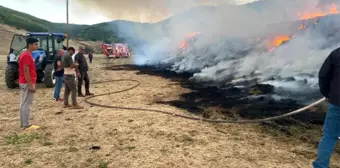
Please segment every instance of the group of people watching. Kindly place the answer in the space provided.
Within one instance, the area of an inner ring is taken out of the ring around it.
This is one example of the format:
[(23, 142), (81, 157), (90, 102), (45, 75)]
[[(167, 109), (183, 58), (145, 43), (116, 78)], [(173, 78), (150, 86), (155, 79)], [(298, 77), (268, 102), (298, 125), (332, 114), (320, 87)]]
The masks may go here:
[[(82, 109), (84, 108), (77, 103), (77, 94), (79, 98), (80, 97), (91, 96), (94, 94), (90, 92), (90, 82), (88, 72), (89, 68), (88, 67), (87, 61), (84, 55), (84, 47), (78, 47), (78, 52), (76, 55), (74, 47), (69, 47), (66, 52), (62, 49), (58, 50), (57, 55), (54, 60), (54, 76), (56, 80), (53, 99), (56, 101), (64, 101), (64, 108), (78, 109)], [(34, 38), (28, 38), (26, 42), (27, 42), (27, 49), (20, 55), (19, 60), (19, 86), (21, 91), (20, 114), (20, 124), (24, 130), (37, 129), (41, 126), (30, 124), (30, 109), (33, 103), (34, 94), (36, 90), (36, 85), (37, 77), (35, 64), (32, 58), (32, 52), (38, 49), (38, 40)], [(60, 93), (64, 82), (65, 87), (63, 100), (60, 96)], [(85, 81), (85, 94), (83, 94), (82, 89), (83, 81)], [(93, 57), (92, 52), (90, 57), (91, 63)], [(71, 93), (71, 103), (70, 105), (69, 98)], [(72, 57), (75, 53), (74, 60)], [(78, 87), (76, 83), (77, 78)]]
[[(76, 102), (76, 95), (78, 91), (78, 97), (82, 97), (94, 95), (89, 91), (90, 83), (88, 72), (88, 66), (87, 61), (84, 55), (84, 47), (78, 47), (78, 53), (74, 57), (74, 62), (72, 57), (75, 53), (75, 49), (73, 47), (69, 47), (66, 52), (62, 49), (58, 50), (58, 54), (54, 61), (54, 67), (55, 71), (54, 74), (56, 81), (56, 86), (54, 92), (54, 101), (64, 101), (65, 108), (66, 107), (70, 106), (68, 100), (69, 95), (71, 94), (72, 102), (72, 108), (81, 108)], [(64, 99), (60, 98), (60, 93), (63, 83), (65, 83), (65, 88)], [(85, 81), (85, 95), (83, 94), (82, 89), (83, 81)], [(75, 75), (78, 80), (78, 88), (75, 84)]]

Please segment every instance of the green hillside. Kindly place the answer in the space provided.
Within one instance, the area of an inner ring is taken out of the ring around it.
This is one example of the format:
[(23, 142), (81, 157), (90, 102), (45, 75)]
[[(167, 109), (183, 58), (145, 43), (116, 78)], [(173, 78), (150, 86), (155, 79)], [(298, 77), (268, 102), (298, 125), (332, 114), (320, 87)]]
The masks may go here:
[[(156, 23), (140, 23), (128, 21), (120, 20), (109, 22), (101, 23), (93, 25), (83, 25), (60, 23), (54, 23), (46, 20), (40, 19), (25, 13), (20, 12), (4, 7), (0, 5), (0, 23), (16, 27), (18, 29), (23, 29), (28, 31), (43, 32), (58, 32), (67, 33), (71, 39), (75, 39), (89, 41), (103, 41), (107, 43), (116, 42), (128, 42), (131, 46), (135, 46), (141, 44), (145, 44), (146, 41), (151, 41), (156, 39), (167, 34), (170, 29), (170, 22), (174, 23), (184, 17), (187, 17), (186, 20), (195, 20), (191, 18), (193, 18), (197, 12), (188, 11), (160, 22)], [(203, 9), (198, 11), (202, 12)]]
[[(4, 7), (0, 5), (0, 24), (4, 24), (29, 31), (40, 32), (58, 32), (67, 33), (71, 39), (74, 38), (81, 40), (92, 41), (103, 41), (107, 43), (116, 42), (127, 42), (123, 39), (126, 37), (135, 41), (138, 39), (151, 37), (146, 32), (147, 29), (149, 33), (153, 24), (145, 24), (127, 21), (120, 20), (109, 22), (101, 23), (93, 25), (83, 25), (60, 23), (54, 23), (46, 20), (40, 19), (25, 13), (17, 11)], [(132, 36), (133, 32), (145, 32), (141, 33)]]
[[(192, 27), (185, 27), (186, 29), (194, 31), (200, 26), (197, 23), (205, 24), (205, 18), (215, 13), (217, 7), (205, 6), (195, 7), (162, 21), (155, 23), (141, 23), (119, 20), (91, 25), (81, 25), (49, 22), (49, 21), (37, 18), (33, 16), (4, 7), (0, 5), (0, 23), (6, 24), (20, 29), (24, 29), (28, 31), (46, 32), (47, 31), (68, 33), (70, 38), (75, 38), (80, 40), (93, 41), (103, 41), (107, 43), (116, 42), (127, 42), (134, 45), (145, 44), (145, 42), (154, 40), (163, 36), (171, 36), (168, 31), (173, 29), (175, 25), (191, 25)], [(257, 9), (270, 1), (267, 0), (262, 0), (240, 6), (248, 8)]]
[(123, 38), (118, 38), (115, 31), (109, 29), (106, 23), (99, 24), (91, 26), (89, 25), (83, 25), (60, 23), (54, 23), (46, 20), (40, 19), (25, 13), (17, 11), (1, 6), (0, 7), (0, 23), (15, 27), (18, 29), (23, 29), (28, 31), (37, 32), (58, 32), (67, 33), (71, 39), (76, 38), (81, 40), (98, 41), (104, 41), (108, 43), (111, 42), (122, 42)]
[(10, 25), (15, 27), (19, 29), (24, 29), (30, 31), (48, 31), (48, 27), (52, 25), (52, 23), (45, 20), (39, 19), (24, 13), (18, 12), (2, 6), (0, 6), (0, 23)]
[(108, 25), (107, 24), (109, 23), (99, 23), (101, 24), (92, 25), (82, 29), (78, 29), (80, 30), (74, 34), (74, 38), (76, 38), (80, 40), (92, 41), (96, 41), (98, 40), (103, 41), (107, 43), (112, 42), (117, 42), (123, 40), (117, 36), (117, 31), (114, 31), (114, 29), (110, 29)]
[(13, 26), (19, 29), (24, 29), (28, 31), (44, 32), (48, 31), (63, 32), (71, 34), (75, 33), (81, 29), (88, 27), (88, 25), (76, 25), (72, 24), (68, 25), (64, 23), (53, 23), (46, 20), (40, 19), (25, 13), (20, 12), (1, 6), (0, 7), (0, 23), (8, 25)]
[(61, 23), (56, 23), (50, 22), (46, 20), (40, 19), (25, 13), (20, 12), (1, 6), (0, 7), (0, 23), (16, 27), (18, 29), (24, 29), (28, 31), (41, 32), (61, 32), (70, 34), (71, 37), (81, 30), (85, 29), (86, 28), (90, 26), (88, 25), (81, 25)]
[[(54, 23), (46, 20), (40, 19), (25, 13), (20, 12), (1, 6), (0, 7), (0, 23), (16, 27), (18, 29), (24, 29), (28, 31), (43, 32), (49, 31), (50, 32), (61, 32), (69, 34), (71, 38), (75, 38), (80, 40), (93, 41), (103, 41), (107, 43), (116, 42), (127, 42), (135, 44), (139, 44), (148, 41), (156, 39), (160, 36), (165, 35), (169, 29), (168, 26), (170, 20), (172, 19), (168, 19), (163, 22), (155, 23), (154, 24), (148, 23), (140, 23), (128, 21), (120, 20), (109, 22), (101, 23), (93, 25), (82, 25), (59, 23)], [(186, 14), (181, 14), (174, 19), (175, 20), (181, 19), (182, 15), (188, 15)], [(189, 18), (193, 17), (191, 14)]]

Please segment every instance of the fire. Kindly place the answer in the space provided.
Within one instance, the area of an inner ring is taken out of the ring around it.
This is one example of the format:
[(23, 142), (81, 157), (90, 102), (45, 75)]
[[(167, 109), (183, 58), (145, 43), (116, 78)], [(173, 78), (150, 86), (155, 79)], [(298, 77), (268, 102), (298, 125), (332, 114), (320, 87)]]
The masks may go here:
[(195, 36), (196, 35), (201, 34), (198, 32), (191, 32), (193, 33), (189, 33), (186, 37), (187, 38), (191, 38)]
[[(333, 14), (338, 14), (340, 13), (337, 8), (337, 4), (333, 3), (330, 8), (325, 11), (322, 11), (320, 10), (313, 13), (297, 13), (301, 21), (302, 20), (313, 19), (314, 24), (318, 24), (319, 18), (320, 17)], [(288, 41), (292, 38), (296, 37), (296, 34), (294, 34), (294, 35), (290, 37), (285, 35), (281, 35), (276, 37), (271, 41), (270, 46), (270, 50), (272, 50), (279, 46), (284, 42)], [(306, 29), (307, 25), (303, 23), (299, 25), (298, 30)]]
[(186, 41), (182, 41), (184, 42), (181, 42), (180, 47), (182, 49), (186, 48), (188, 45)]
[(333, 3), (331, 7), (327, 10), (329, 11), (321, 12), (323, 11), (319, 11), (312, 13), (306, 13), (300, 14), (302, 13), (297, 13), (297, 16), (302, 20), (312, 19), (313, 18), (320, 17), (333, 14), (339, 14), (339, 12), (335, 3)]
[(300, 30), (306, 28), (306, 25), (304, 24), (300, 24), (299, 28), (297, 29)]
[(187, 34), (184, 41), (181, 42), (180, 47), (182, 49), (183, 49), (187, 48), (189, 44), (188, 44), (190, 40), (192, 40), (193, 37), (200, 34), (199, 32), (193, 32), (188, 34)]
[(273, 51), (283, 43), (289, 41), (290, 39), (295, 37), (297, 35), (295, 35), (291, 37), (290, 37), (286, 35), (281, 35), (277, 36), (271, 39), (269, 43), (267, 43), (267, 48), (269, 52), (272, 52)]
[(290, 37), (288, 36), (283, 35), (275, 37), (272, 43), (274, 46), (280, 46), (282, 43), (290, 40)]
[[(311, 13), (305, 12), (301, 13), (297, 13), (297, 17), (298, 16), (300, 20), (306, 20), (313, 19), (314, 24), (317, 24), (319, 20), (319, 17), (335, 14), (339, 14), (340, 13), (337, 8), (337, 6), (334, 2), (327, 10), (323, 10), (319, 9), (316, 11)], [(288, 41), (297, 36), (298, 35), (294, 34), (290, 36), (286, 35), (280, 35), (273, 38), (268, 42), (270, 42), (268, 46), (269, 51), (273, 51), (283, 43)], [(198, 32), (194, 32), (187, 34), (185, 38), (181, 43), (180, 45), (180, 49), (186, 49), (189, 45), (190, 43), (196, 35), (201, 34)], [(298, 30), (303, 30), (303, 29), (307, 28), (308, 24), (309, 23), (303, 23), (299, 25)], [(256, 39), (248, 39), (249, 44), (250, 43), (255, 43), (260, 40)]]
[(332, 6), (329, 11), (329, 14), (338, 14), (339, 12), (337, 9), (337, 7), (335, 3), (333, 3)]
[(317, 13), (308, 14), (304, 14), (302, 16), (299, 12), (297, 15), (301, 18), (299, 19), (305, 20), (314, 18), (319, 17), (325, 16), (327, 14), (320, 12)]

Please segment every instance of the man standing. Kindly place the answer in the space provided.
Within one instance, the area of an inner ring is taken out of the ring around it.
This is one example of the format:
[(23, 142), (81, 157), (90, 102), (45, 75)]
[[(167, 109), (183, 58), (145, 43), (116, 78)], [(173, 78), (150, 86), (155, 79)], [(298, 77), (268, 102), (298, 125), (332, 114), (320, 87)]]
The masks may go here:
[(324, 124), (323, 129), (323, 136), (318, 146), (317, 159), (313, 163), (313, 168), (328, 168), (329, 166), (331, 157), (335, 146), (337, 141), (340, 136), (340, 47), (331, 52), (324, 62), (319, 72), (319, 85), (320, 91), (324, 97), (328, 100), (328, 110)]
[(28, 38), (26, 41), (26, 45), (27, 49), (23, 52), (19, 58), (19, 85), (21, 92), (20, 113), (20, 121), (21, 127), (25, 130), (35, 129), (39, 129), (41, 127), (39, 126), (30, 124), (30, 117), (31, 107), (33, 103), (33, 100), (34, 94), (36, 90), (36, 83), (37, 77), (35, 64), (32, 55), (32, 51), (37, 50), (38, 48), (38, 40), (34, 38)]
[[(78, 65), (73, 62), (72, 56), (75, 52), (75, 50), (73, 47), (69, 47), (66, 54), (65, 55), (62, 60), (63, 60), (64, 72), (64, 81), (65, 85), (64, 100), (64, 108), (70, 108), (68, 107), (75, 109), (83, 109), (83, 107), (79, 106), (76, 99), (77, 94), (75, 78), (74, 74), (75, 70), (78, 77), (80, 76), (80, 75), (77, 69), (79, 69), (77, 67)], [(74, 106), (69, 105), (69, 103), (68, 99), (71, 92), (72, 104)]]
[(91, 51), (88, 56), (89, 57), (89, 61), (92, 65), (93, 54)]
[(59, 49), (58, 51), (58, 55), (54, 60), (54, 70), (55, 68), (54, 76), (56, 80), (56, 85), (54, 91), (54, 100), (57, 101), (62, 101), (64, 100), (60, 98), (60, 93), (63, 83), (64, 68), (62, 66), (62, 56), (64, 55), (64, 51), (63, 49)]
[[(78, 95), (79, 97), (83, 97), (93, 95), (89, 90), (90, 84), (88, 73), (88, 66), (87, 61), (83, 53), (84, 53), (84, 49), (81, 45), (81, 48), (80, 46), (77, 54), (76, 54), (74, 59), (76, 64), (80, 65), (78, 67), (80, 73), (80, 77), (78, 79)], [(82, 84), (84, 80), (85, 82), (85, 95), (82, 94)]]

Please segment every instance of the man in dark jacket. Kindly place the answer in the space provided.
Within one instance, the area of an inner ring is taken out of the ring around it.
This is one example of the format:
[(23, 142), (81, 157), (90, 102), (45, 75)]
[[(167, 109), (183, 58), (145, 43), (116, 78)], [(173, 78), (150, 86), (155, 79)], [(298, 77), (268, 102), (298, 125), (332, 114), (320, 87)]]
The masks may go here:
[(62, 58), (64, 55), (64, 50), (60, 49), (59, 51), (58, 49), (58, 55), (55, 57), (54, 62), (54, 70), (55, 70), (54, 74), (53, 74), (56, 80), (56, 82), (54, 92), (54, 100), (57, 101), (62, 101), (64, 100), (60, 98), (60, 93), (63, 83), (64, 69), (62, 65)]
[(324, 124), (323, 129), (323, 136), (318, 146), (317, 159), (313, 163), (313, 168), (328, 168), (333, 151), (337, 141), (340, 136), (340, 47), (331, 52), (324, 62), (319, 72), (319, 85), (320, 91), (325, 98), (327, 99), (328, 103), (328, 110)]
[(93, 54), (91, 51), (88, 56), (89, 57), (89, 61), (92, 65)]
[[(78, 69), (79, 67), (80, 77), (79, 79), (78, 77), (78, 96), (81, 97), (93, 95), (94, 94), (90, 93), (89, 86), (90, 88), (90, 83), (88, 73), (88, 66), (86, 58), (83, 53), (84, 53), (84, 49), (83, 47), (79, 47), (78, 52), (75, 56), (74, 59), (75, 63), (77, 63), (79, 64)], [(85, 82), (85, 95), (82, 94), (82, 84), (84, 80)]]

